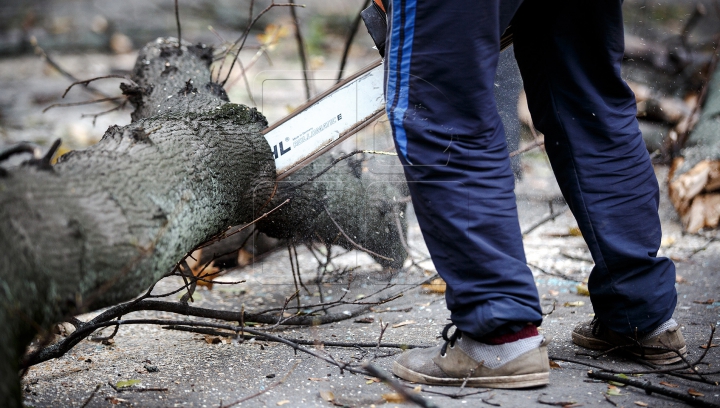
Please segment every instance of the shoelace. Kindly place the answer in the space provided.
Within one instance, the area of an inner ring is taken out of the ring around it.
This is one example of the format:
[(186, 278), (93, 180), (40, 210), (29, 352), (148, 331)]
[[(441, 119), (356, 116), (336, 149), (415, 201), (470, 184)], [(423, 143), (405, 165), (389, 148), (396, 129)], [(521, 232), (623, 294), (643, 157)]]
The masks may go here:
[(597, 316), (595, 316), (592, 321), (591, 323), (592, 327), (592, 331), (591, 331), (594, 336), (599, 337), (603, 335), (606, 331), (604, 326), (599, 320)]
[(452, 335), (448, 336), (450, 328), (455, 325), (452, 323), (448, 323), (444, 328), (441, 335), (445, 342), (441, 348), (440, 354), (443, 358), (446, 355), (448, 344), (452, 347), (454, 347), (456, 341), (462, 336), (462, 332), (456, 328)]

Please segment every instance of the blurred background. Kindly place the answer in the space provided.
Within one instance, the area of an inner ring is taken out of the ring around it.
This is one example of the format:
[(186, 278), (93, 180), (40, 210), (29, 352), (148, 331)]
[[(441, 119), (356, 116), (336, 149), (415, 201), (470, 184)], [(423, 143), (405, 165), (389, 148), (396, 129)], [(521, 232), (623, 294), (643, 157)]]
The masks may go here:
[[(79, 87), (73, 88), (63, 100), (61, 96), (74, 77), (82, 80), (105, 75), (129, 75), (140, 47), (160, 36), (177, 36), (173, 0), (1, 0), (0, 5), (0, 149), (24, 140), (45, 146), (58, 137), (63, 140), (63, 151), (85, 147), (97, 141), (109, 125), (129, 123), (130, 106), (122, 104), (123, 99), (102, 103), (45, 109), (57, 103), (81, 103), (105, 97), (120, 97), (119, 79), (98, 80), (91, 84), (98, 92), (90, 93)], [(378, 55), (363, 24), (357, 25), (357, 15), (368, 0), (299, 0), (294, 19), (290, 7), (274, 7), (256, 21), (239, 56), (246, 73), (237, 67), (227, 77), (232, 55), (225, 52), (230, 44), (239, 38), (253, 19), (272, 3), (268, 0), (179, 0), (179, 10), (183, 39), (192, 43), (203, 42), (216, 48), (215, 77), (228, 78), (226, 86), (231, 101), (257, 107), (272, 123), (335, 83), (338, 77), (348, 75), (377, 59)], [(627, 52), (623, 72), (638, 96), (641, 124), (650, 151), (660, 159), (676, 127), (691, 112), (706, 79), (720, 23), (720, 6), (718, 1), (668, 0), (629, 0), (624, 2)], [(511, 51), (503, 54), (498, 75), (498, 100), (512, 151), (536, 139), (521, 93), (522, 87)], [(347, 56), (342, 76), (339, 72), (344, 52)], [(519, 158), (515, 162), (516, 174), (522, 174)], [(298, 29), (301, 37), (303, 54), (299, 52)]]

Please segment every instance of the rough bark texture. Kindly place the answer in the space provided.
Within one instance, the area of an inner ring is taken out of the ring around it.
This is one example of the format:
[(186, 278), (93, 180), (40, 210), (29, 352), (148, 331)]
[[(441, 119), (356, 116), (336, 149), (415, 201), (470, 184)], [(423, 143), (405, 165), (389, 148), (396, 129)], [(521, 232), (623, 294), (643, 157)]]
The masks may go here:
[[(290, 202), (268, 218), (258, 222), (259, 229), (271, 237), (291, 240), (295, 242), (321, 241), (327, 244), (336, 244), (348, 249), (357, 249), (356, 244), (376, 254), (370, 253), (374, 260), (385, 267), (400, 268), (407, 256), (403, 243), (407, 226), (404, 214), (407, 203), (399, 200), (409, 195), (404, 178), (393, 175), (379, 175), (370, 171), (361, 157), (350, 158), (340, 163), (318, 178), (307, 182), (313, 176), (329, 166), (334, 159), (329, 156), (325, 156), (279, 183), (278, 192), (273, 199), (272, 207), (290, 198)], [(338, 229), (335, 222), (341, 225), (342, 233)], [(375, 161), (382, 161), (383, 157), (375, 157)], [(397, 161), (396, 157), (391, 157), (391, 161)], [(354, 241), (346, 239), (345, 234)]]
[(137, 108), (130, 126), (109, 128), (99, 143), (86, 150), (69, 153), (51, 170), (28, 165), (13, 169), (0, 179), (0, 266), (2, 272), (0, 318), (0, 406), (9, 407), (20, 406), (20, 391), (17, 379), (19, 358), (34, 335), (69, 313), (74, 313), (89, 307), (96, 308), (130, 299), (170, 270), (185, 252), (227, 227), (251, 220), (264, 209), (274, 189), (275, 169), (271, 150), (260, 132), (267, 124), (263, 116), (253, 109), (228, 103), (224, 92), (210, 82), (209, 63), (210, 50), (201, 46), (177, 45), (176, 41), (160, 40), (143, 48), (134, 71), (134, 79), (138, 86), (123, 86)]
[(213, 55), (210, 48), (183, 43), (181, 48), (175, 39), (160, 39), (142, 49), (133, 72), (133, 83), (120, 86), (135, 107), (130, 126), (110, 127), (97, 145), (67, 154), (53, 167), (30, 164), (0, 172), (0, 328), (0, 407), (20, 407), (21, 395), (17, 376), (20, 359), (32, 338), (63, 317), (132, 299), (173, 268), (185, 253), (228, 227), (249, 222), (290, 197), (291, 203), (263, 221), (259, 228), (270, 235), (299, 242), (317, 239), (355, 249), (330, 219), (328, 212), (354, 242), (374, 252), (374, 258), (387, 267), (400, 267), (407, 256), (399, 238), (405, 232), (404, 205), (392, 202), (406, 195), (404, 181), (380, 182), (364, 174), (362, 160), (350, 160), (311, 183), (303, 182), (328, 164), (329, 158), (307, 168), (287, 182), (277, 183), (272, 151), (261, 133), (268, 123), (257, 110), (230, 103), (222, 87), (211, 81), (209, 67)]
[(689, 138), (686, 147), (681, 150), (681, 156), (674, 159), (669, 176), (669, 192), (671, 200), (679, 214), (686, 231), (694, 233), (703, 228), (716, 228), (720, 219), (720, 66), (713, 74), (708, 90), (707, 98), (700, 119)]

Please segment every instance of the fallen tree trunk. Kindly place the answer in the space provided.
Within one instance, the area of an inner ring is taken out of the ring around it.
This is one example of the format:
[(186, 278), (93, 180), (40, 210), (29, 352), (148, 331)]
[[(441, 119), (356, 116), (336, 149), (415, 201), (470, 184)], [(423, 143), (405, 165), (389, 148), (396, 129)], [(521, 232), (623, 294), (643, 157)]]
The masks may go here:
[(680, 216), (684, 229), (689, 232), (694, 233), (703, 228), (716, 228), (720, 220), (720, 66), (712, 74), (708, 89), (707, 98), (699, 120), (689, 137), (685, 146), (680, 151), (680, 155), (673, 160), (669, 175), (669, 193), (671, 201)]
[[(209, 68), (213, 51), (205, 46), (179, 45), (175, 39), (160, 39), (142, 49), (134, 69), (131, 85), (121, 84), (121, 89), (135, 107), (130, 126), (109, 128), (98, 145), (64, 155), (55, 167), (44, 161), (32, 161), (20, 167), (0, 171), (0, 270), (2, 274), (0, 289), (0, 406), (21, 407), (18, 371), (20, 358), (33, 337), (64, 317), (131, 299), (173, 269), (186, 253), (230, 226), (249, 222), (271, 209), (280, 196), (328, 209), (333, 214), (344, 198), (335, 199), (331, 190), (318, 188), (319, 182), (296, 185), (289, 196), (277, 185), (272, 151), (260, 132), (268, 125), (263, 116), (254, 109), (230, 103), (222, 87), (211, 80)], [(315, 224), (321, 217), (306, 216), (301, 203), (293, 204), (293, 216), (304, 217), (299, 223), (285, 218), (283, 223), (303, 231), (302, 239), (333, 240), (341, 229), (353, 232), (356, 222), (373, 222), (373, 218), (343, 220), (339, 214), (335, 220), (342, 223), (333, 230)], [(401, 265), (405, 257), (404, 251), (390, 253), (378, 244), (377, 254)], [(377, 198), (378, 206), (401, 193), (385, 189)], [(275, 235), (296, 236), (277, 227)]]

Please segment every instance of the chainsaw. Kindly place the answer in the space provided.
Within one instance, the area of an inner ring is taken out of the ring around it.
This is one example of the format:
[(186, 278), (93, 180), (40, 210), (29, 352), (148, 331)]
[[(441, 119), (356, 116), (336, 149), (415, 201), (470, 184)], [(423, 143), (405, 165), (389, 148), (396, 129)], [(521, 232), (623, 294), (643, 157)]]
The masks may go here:
[[(321, 155), (383, 116), (385, 112), (384, 81), (384, 72), (382, 60), (378, 60), (349, 77), (341, 81), (331, 88), (308, 101), (293, 112), (267, 128), (263, 133), (272, 150), (274, 156), (278, 180), (281, 180), (310, 163)], [(384, 57), (387, 28), (387, 16), (388, 0), (373, 0), (372, 4), (360, 13), (379, 54)], [(508, 28), (501, 38), (501, 51), (512, 45), (512, 26)]]

